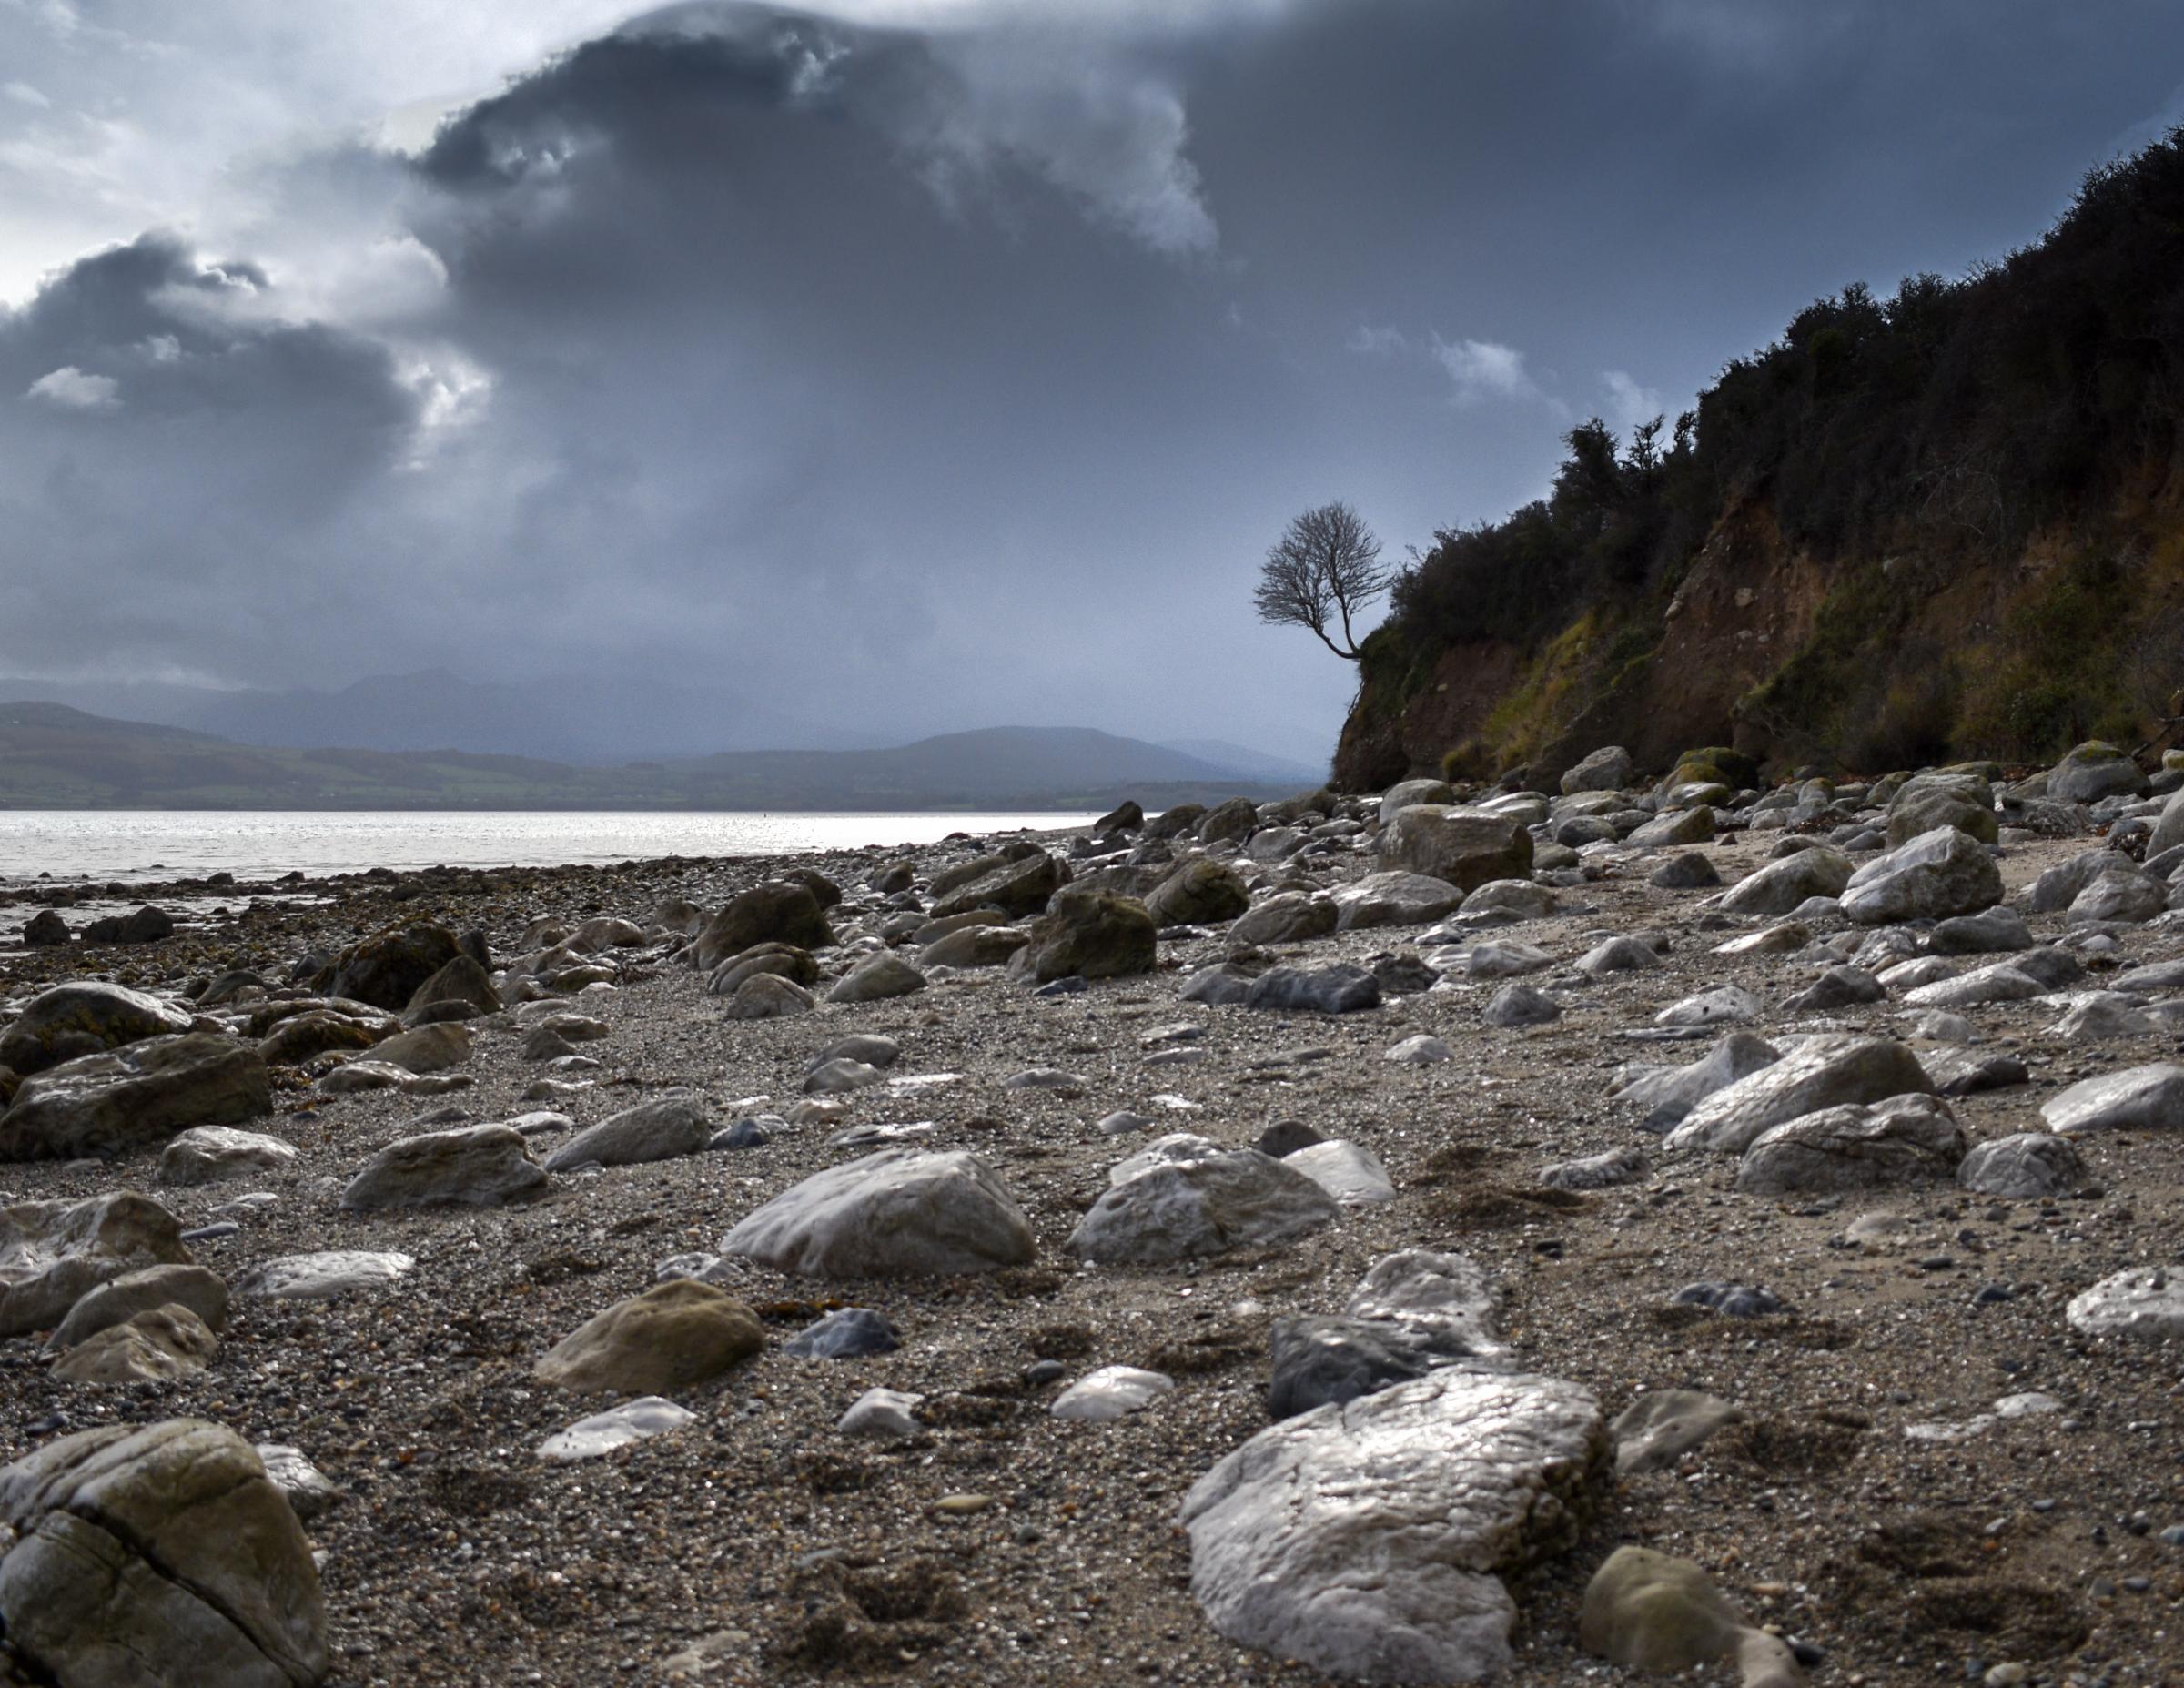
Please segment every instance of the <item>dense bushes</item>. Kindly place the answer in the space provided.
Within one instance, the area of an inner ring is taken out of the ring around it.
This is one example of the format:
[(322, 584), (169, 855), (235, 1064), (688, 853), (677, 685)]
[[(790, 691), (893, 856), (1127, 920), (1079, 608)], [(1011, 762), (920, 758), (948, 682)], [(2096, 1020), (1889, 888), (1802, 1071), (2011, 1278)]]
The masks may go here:
[[(2128, 675), (2041, 662), (2060, 642), (2141, 637), (2130, 557), (2076, 562), (2003, 635), (2023, 660), (2015, 671), (1955, 676), (1943, 652), (1917, 685), (1871, 676), (1877, 692), (1836, 665), (1886, 612), (1890, 590), (1875, 572), (1884, 559), (1908, 556), (1929, 588), (1967, 566), (2015, 558), (2036, 531), (2086, 529), (2089, 518), (2132, 496), (2159, 496), (2178, 461), (2184, 408), (2184, 128), (2134, 157), (2094, 170), (2046, 238), (1956, 282), (1918, 275), (1885, 300), (1858, 285), (1805, 308), (1772, 347), (1730, 363), (1664, 442), (1658, 420), (1622, 445), (1597, 419), (1572, 430), (1552, 495), (1495, 523), (1443, 531), (1396, 583), (1390, 625), (1375, 642), (1416, 669), (1453, 642), (1491, 638), (1536, 651), (1588, 607), (1618, 601), (1632, 609), (1670, 593), (1716, 521), (1746, 500), (1764, 499), (1785, 544), (1842, 569), (1836, 631), (1771, 682), (1765, 704), (1785, 719), (1829, 715), (1864, 733), (1881, 762), (1975, 731), (2000, 752), (2044, 749), (2143, 707)], [(2166, 674), (2167, 642), (2141, 666)]]

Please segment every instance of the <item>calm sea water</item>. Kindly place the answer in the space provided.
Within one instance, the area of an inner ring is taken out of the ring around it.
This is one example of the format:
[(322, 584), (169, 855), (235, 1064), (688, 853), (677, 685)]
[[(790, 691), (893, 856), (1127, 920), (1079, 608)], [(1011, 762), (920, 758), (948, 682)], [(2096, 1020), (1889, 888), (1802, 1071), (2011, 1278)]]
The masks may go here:
[(197, 876), (225, 869), (248, 881), (298, 871), (314, 876), (383, 866), (399, 870), (440, 865), (475, 867), (594, 864), (654, 857), (777, 854), (938, 841), (949, 834), (1063, 829), (1086, 825), (1097, 815), (1060, 814), (601, 813), (0, 811), (0, 883), (21, 882), (48, 873), (56, 880)]

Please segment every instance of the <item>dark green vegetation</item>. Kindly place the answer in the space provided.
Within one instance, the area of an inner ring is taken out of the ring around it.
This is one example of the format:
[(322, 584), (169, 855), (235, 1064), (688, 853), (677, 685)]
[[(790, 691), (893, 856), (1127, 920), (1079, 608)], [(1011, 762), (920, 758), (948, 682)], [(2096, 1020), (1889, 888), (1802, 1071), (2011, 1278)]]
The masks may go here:
[(1184, 753), (1086, 729), (1003, 729), (947, 735), (881, 751), (733, 753), (706, 758), (591, 768), (518, 757), (459, 753), (260, 749), (178, 729), (104, 719), (55, 703), (0, 704), (0, 808), (757, 810), (1106, 810), (1128, 795), (1148, 806), (1287, 793), (1246, 783)]
[(1956, 281), (1919, 275), (1884, 300), (1858, 284), (1807, 307), (1772, 347), (1734, 361), (1672, 427), (1659, 418), (1623, 442), (1596, 419), (1573, 430), (1551, 495), (1496, 523), (1444, 531), (1395, 584), (1391, 617), (1363, 645), (1365, 684), (1337, 771), (1348, 784), (1374, 785), (1460, 749), (1459, 763), (1557, 762), (1576, 728), (1637, 741), (1658, 723), (1662, 747), (1725, 737), (1774, 758), (1872, 767), (1965, 753), (2042, 759), (2092, 733), (2142, 738), (2184, 680), (2184, 544), (2178, 540), (2184, 414), (2184, 129), (2131, 158), (2094, 170), (2045, 238)]

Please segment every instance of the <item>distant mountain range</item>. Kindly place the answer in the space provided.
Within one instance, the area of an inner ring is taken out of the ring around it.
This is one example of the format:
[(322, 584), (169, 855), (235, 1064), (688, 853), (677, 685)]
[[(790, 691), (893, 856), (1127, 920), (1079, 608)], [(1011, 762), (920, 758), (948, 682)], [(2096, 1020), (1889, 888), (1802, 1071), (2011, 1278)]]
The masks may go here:
[(730, 752), (592, 767), (533, 757), (433, 749), (300, 748), (250, 745), (187, 728), (102, 717), (60, 703), (34, 701), (0, 704), (0, 808), (869, 810), (1056, 811), (1105, 809), (1133, 797), (1150, 810), (1182, 802), (1283, 794), (1318, 783), (1316, 778), (1265, 778), (1279, 760), (1259, 757), (1259, 778), (1181, 750), (1086, 729), (1006, 727), (938, 736), (888, 749)]
[[(289, 749), (329, 745), (383, 752), (456, 752), (611, 768), (636, 762), (704, 758), (733, 751), (874, 750), (889, 744), (888, 736), (827, 728), (766, 706), (725, 687), (561, 675), (518, 683), (472, 681), (440, 668), (408, 673), (370, 675), (335, 691), (221, 689), (147, 682), (54, 682), (0, 678), (0, 698), (64, 704), (97, 717), (190, 730), (245, 745)], [(1325, 770), (1219, 740), (1193, 738), (1158, 745), (1223, 775), (1306, 787), (1322, 779)]]

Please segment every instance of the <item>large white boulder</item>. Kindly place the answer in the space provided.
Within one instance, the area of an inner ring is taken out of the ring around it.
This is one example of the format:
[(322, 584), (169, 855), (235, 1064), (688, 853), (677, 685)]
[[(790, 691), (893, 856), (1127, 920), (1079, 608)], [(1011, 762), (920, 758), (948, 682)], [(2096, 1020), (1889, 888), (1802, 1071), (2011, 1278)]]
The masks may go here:
[(1189, 1491), (1179, 1516), (1192, 1541), (1192, 1592), (1218, 1630), (1231, 1640), (1330, 1674), (1379, 1683), (1449, 1683), (1481, 1681), (1509, 1665), (1517, 1610), (1502, 1578), (1571, 1544), (1607, 1478), (1612, 1450), (1597, 1401), (1586, 1389), (1557, 1379), (1446, 1370), (1341, 1404), (1329, 1404), (1269, 1427), (1228, 1456)]

